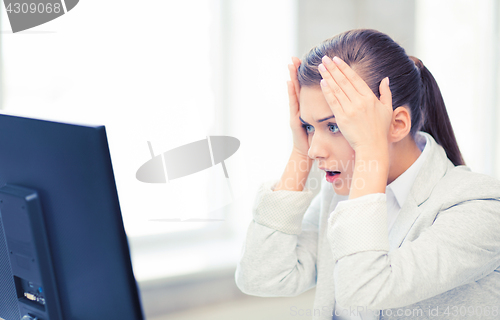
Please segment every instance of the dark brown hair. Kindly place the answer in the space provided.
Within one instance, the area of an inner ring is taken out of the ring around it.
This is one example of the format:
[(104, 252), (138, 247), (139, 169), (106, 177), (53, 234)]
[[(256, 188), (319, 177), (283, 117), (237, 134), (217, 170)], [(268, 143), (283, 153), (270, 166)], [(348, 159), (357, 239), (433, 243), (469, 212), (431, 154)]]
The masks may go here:
[(448, 158), (456, 165), (465, 165), (452, 128), (440, 90), (433, 76), (419, 59), (407, 55), (404, 49), (386, 34), (370, 29), (356, 29), (339, 34), (324, 41), (312, 49), (302, 58), (302, 62), (298, 70), (298, 79), (301, 86), (317, 86), (322, 78), (317, 67), (322, 61), (322, 57), (326, 55), (331, 58), (337, 56), (346, 62), (367, 84), (378, 98), (380, 98), (379, 87), (381, 80), (388, 76), (390, 80), (393, 108), (405, 105), (409, 106), (411, 117), (411, 126), (410, 133), (413, 140), (418, 131), (424, 131), (430, 134), (445, 150)]

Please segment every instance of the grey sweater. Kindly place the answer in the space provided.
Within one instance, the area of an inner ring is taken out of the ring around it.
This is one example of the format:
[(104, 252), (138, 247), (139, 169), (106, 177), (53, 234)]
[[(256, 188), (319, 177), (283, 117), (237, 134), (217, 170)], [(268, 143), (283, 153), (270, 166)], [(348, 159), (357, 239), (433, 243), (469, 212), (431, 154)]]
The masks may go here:
[(454, 166), (446, 156), (444, 149), (428, 134), (422, 133), (428, 136), (431, 149), (391, 230), (387, 230), (386, 194), (372, 194), (351, 200), (335, 194), (331, 185), (324, 180), (319, 194), (314, 199), (311, 190), (298, 191), (272, 190), (277, 180), (265, 182), (258, 191), (253, 208), (253, 220), (250, 224), (235, 275), (236, 284), (243, 293), (264, 297), (296, 296), (316, 286), (314, 306), (307, 310), (283, 310), (284, 314), (299, 319), (335, 319), (336, 305), (351, 310), (351, 316), (364, 312), (374, 313), (378, 319), (500, 319), (500, 181), (486, 175), (471, 172), (467, 166)]

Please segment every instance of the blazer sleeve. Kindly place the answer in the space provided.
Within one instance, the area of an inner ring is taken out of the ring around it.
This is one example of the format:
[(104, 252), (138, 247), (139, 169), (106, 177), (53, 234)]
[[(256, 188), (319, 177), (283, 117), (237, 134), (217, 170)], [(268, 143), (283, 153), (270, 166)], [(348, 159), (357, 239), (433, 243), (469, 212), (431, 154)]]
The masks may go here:
[(335, 290), (337, 303), (343, 307), (362, 306), (372, 309), (386, 309), (403, 307), (435, 296), (462, 285), (481, 279), (495, 270), (500, 264), (500, 233), (498, 229), (500, 222), (500, 202), (498, 198), (470, 200), (458, 203), (439, 212), (432, 226), (428, 227), (413, 242), (406, 242), (400, 247), (389, 252), (389, 244), (386, 218), (386, 195), (379, 193), (340, 202), (329, 217), (327, 235), (336, 263), (334, 269)]
[(278, 181), (270, 181), (262, 185), (257, 194), (253, 209), (253, 219), (250, 223), (235, 274), (236, 284), (241, 291), (247, 294), (265, 297), (288, 296), (296, 296), (316, 285), (316, 269), (318, 226), (321, 192), (313, 199), (314, 195), (311, 190), (295, 191), (280, 190), (276, 191), (272, 189)]

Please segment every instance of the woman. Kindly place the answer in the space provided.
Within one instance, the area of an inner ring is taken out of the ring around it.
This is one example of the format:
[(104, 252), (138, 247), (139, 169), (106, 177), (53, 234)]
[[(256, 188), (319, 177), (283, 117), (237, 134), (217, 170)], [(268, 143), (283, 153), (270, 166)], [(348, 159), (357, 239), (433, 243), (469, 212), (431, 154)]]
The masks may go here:
[[(308, 52), (302, 62), (296, 58), (290, 68), (292, 81), (288, 82), (290, 117), (294, 147), (285, 171), (279, 181), (270, 181), (262, 185), (256, 198), (251, 222), (235, 276), (238, 287), (247, 294), (262, 296), (294, 296), (317, 286), (313, 309), (298, 310), (292, 306), (283, 313), (321, 319), (500, 319), (500, 182), (488, 176), (471, 172), (462, 159), (438, 86), (433, 77), (420, 60), (410, 56), (388, 36), (375, 30), (360, 29), (348, 31), (326, 40)], [(314, 160), (327, 173), (320, 192), (314, 199), (311, 191), (303, 188)]]

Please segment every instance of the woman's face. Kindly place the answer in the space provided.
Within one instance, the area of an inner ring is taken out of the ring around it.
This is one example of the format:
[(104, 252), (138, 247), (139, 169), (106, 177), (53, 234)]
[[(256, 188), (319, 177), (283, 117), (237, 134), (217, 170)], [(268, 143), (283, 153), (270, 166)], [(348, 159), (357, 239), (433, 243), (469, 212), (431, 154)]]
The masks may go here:
[(309, 148), (308, 154), (310, 158), (316, 160), (318, 167), (325, 171), (336, 171), (341, 172), (334, 175), (326, 172), (326, 178), (333, 186), (335, 192), (340, 195), (348, 195), (349, 193), (354, 167), (355, 152), (339, 130), (336, 123), (334, 116), (319, 86), (309, 87), (302, 87), (300, 91), (300, 118), (308, 134)]

